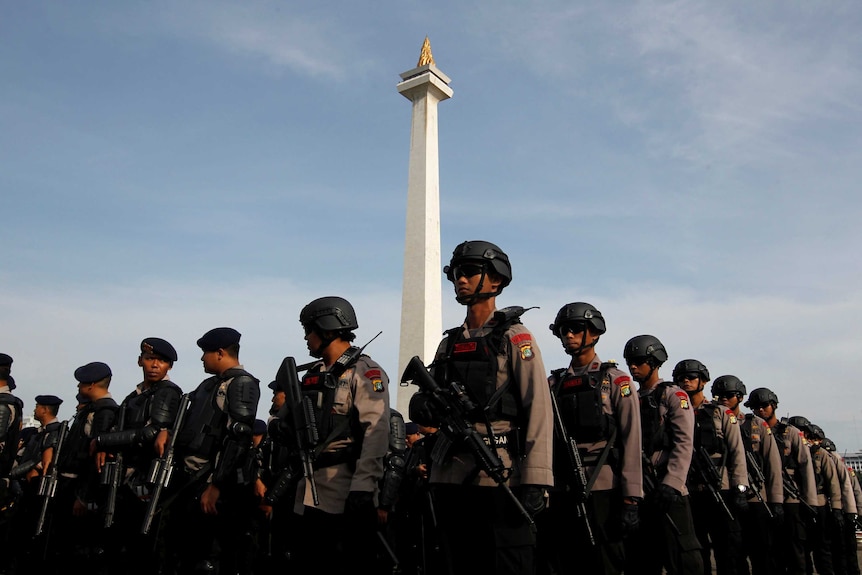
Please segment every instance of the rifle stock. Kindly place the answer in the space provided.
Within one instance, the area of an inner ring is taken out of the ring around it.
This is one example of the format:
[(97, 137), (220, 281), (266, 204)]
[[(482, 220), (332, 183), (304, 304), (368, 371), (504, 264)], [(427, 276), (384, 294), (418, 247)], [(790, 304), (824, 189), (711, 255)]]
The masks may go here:
[(765, 478), (761, 469), (751, 451), (745, 450), (749, 482), (757, 498), (764, 506), (769, 517), (773, 518), (774, 514), (762, 496), (760, 492), (765, 484)]
[(60, 425), (57, 441), (53, 449), (52, 457), (48, 469), (40, 479), (38, 493), (42, 498), (40, 511), (35, 530), (35, 536), (39, 536), (43, 532), (44, 524), (46, 520), (48, 508), (51, 501), (55, 497), (59, 472), (57, 464), (61, 453), (62, 448), (66, 440), (69, 427), (67, 421), (62, 421)]
[(695, 452), (691, 464), (701, 477), (702, 482), (704, 483), (716, 502), (720, 505), (731, 521), (735, 518), (720, 493), (720, 489), (722, 482), (722, 477), (718, 470), (713, 463), (709, 454), (702, 445)]
[(141, 533), (145, 535), (149, 533), (155, 515), (159, 509), (159, 505), (163, 489), (168, 486), (173, 471), (176, 440), (182, 426), (190, 400), (189, 394), (184, 394), (181, 398), (176, 418), (169, 437), (168, 443), (162, 456), (154, 461), (154, 467), (150, 477), (153, 489), (141, 529)]
[(441, 418), (439, 432), (453, 444), (463, 445), (467, 447), (476, 461), (478, 466), (503, 489), (532, 528), (535, 529), (535, 523), (532, 517), (512, 491), (508, 483), (507, 471), (495, 448), (488, 445), (465, 415), (476, 408), (462, 388), (453, 382), (451, 392), (444, 391), (436, 382), (418, 356), (412, 356), (402, 376), (402, 383), (411, 382), (417, 385), (433, 402), (435, 413)]

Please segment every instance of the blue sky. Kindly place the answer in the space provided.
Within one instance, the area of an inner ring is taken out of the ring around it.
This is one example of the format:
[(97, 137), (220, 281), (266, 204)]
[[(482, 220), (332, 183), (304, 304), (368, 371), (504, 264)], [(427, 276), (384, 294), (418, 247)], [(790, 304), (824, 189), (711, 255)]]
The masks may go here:
[[(567, 360), (546, 326), (567, 301), (590, 301), (604, 313), (609, 327), (597, 349), (604, 359), (622, 359), (622, 346), (632, 335), (654, 333), (671, 354), (663, 376), (681, 359), (698, 358), (716, 375), (737, 374), (750, 390), (767, 386), (779, 395), (781, 415), (804, 415), (825, 429), (841, 451), (862, 449), (862, 390), (857, 383), (862, 319), (859, 182), (862, 178), (862, 6), (857, 2), (585, 2), (557, 1), (393, 2), (0, 2), (0, 162), (0, 318), (0, 350), (14, 356), (13, 372), (28, 413), (37, 394), (54, 393), (66, 399), (60, 417), (71, 416), (77, 366), (103, 360), (115, 371), (111, 390), (121, 399), (142, 377), (136, 362), (139, 340), (152, 335), (170, 340), (180, 353), (171, 378), (188, 391), (204, 379), (195, 340), (210, 328), (229, 324), (243, 333), (241, 361), (266, 384), (286, 354), (308, 361), (298, 317), (302, 305), (321, 295), (342, 295), (357, 307), (360, 343), (383, 331), (368, 349), (396, 381), (403, 366), (397, 366), (411, 104), (396, 91), (400, 73), (415, 67), (425, 35), (455, 94), (439, 107), (441, 238), (444, 261), (460, 241), (482, 238), (498, 244), (512, 259), (514, 278), (497, 305), (539, 306), (522, 318), (535, 334), (549, 371)], [(443, 326), (450, 327), (464, 318), (447, 282), (443, 287)], [(259, 414), (264, 417), (271, 397), (264, 388)]]

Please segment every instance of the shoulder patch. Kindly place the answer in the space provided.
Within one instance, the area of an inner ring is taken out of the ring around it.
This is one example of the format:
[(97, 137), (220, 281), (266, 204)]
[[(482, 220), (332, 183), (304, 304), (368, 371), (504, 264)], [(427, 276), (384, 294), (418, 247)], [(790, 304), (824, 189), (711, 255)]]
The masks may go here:
[(613, 380), (613, 384), (620, 386), (624, 384), (626, 385), (630, 385), (631, 384), (631, 380), (630, 376), (625, 375), (621, 375)]
[[(620, 393), (622, 397), (627, 397), (631, 395), (631, 390), (630, 383), (626, 382), (627, 383), (620, 384)], [(623, 378), (619, 378), (617, 379), (621, 379)]]
[(381, 370), (379, 369), (372, 369), (365, 372), (364, 376), (369, 379), (381, 378)]
[(522, 360), (527, 361), (531, 360), (535, 357), (530, 341), (519, 345), (519, 353)]
[(689, 409), (690, 407), (689, 401), (689, 397), (687, 393), (683, 391), (678, 391), (674, 394), (679, 398), (680, 404), (681, 409)]
[(377, 378), (379, 379), (372, 379), (371, 384), (372, 384), (372, 388), (374, 392), (380, 393), (384, 391), (384, 386), (382, 380), (382, 379)]
[(727, 411), (726, 409), (726, 414), (728, 415), (730, 423), (732, 424), (736, 424), (738, 422), (737, 418), (735, 414), (732, 410), (728, 409)]
[(525, 342), (529, 344), (532, 340), (532, 337), (530, 333), (520, 333), (510, 338), (513, 344), (520, 345)]

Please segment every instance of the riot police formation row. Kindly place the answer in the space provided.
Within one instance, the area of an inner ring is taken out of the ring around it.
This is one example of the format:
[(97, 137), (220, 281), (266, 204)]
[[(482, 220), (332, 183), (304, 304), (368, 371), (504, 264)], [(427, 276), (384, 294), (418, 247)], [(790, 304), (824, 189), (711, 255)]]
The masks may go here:
[(197, 341), (208, 378), (186, 393), (168, 377), (178, 354), (166, 339), (144, 338), (137, 359), (144, 378), (119, 404), (110, 396), (111, 369), (99, 361), (78, 368), (77, 413), (66, 421), (58, 421), (59, 396), (37, 396), (34, 415), (42, 426), (24, 442), (18, 442), (23, 402), (12, 394), (11, 358), (0, 353), (0, 428), (4, 542), (16, 552), (3, 554), (5, 572), (83, 570), (99, 573), (249, 573), (360, 569), (371, 572), (556, 574), (560, 573), (709, 574), (713, 561), (719, 573), (856, 573), (855, 521), (862, 494), (855, 473), (847, 470), (821, 429), (800, 415), (783, 422), (776, 417), (777, 395), (766, 387), (753, 390), (744, 404), (754, 413), (740, 413), (746, 386), (733, 374), (716, 377), (706, 398), (709, 369), (697, 358), (678, 361), (668, 382), (659, 373), (669, 354), (659, 339), (647, 334), (632, 337), (622, 350), (628, 372), (600, 358), (596, 349), (608, 326), (602, 313), (587, 301), (564, 304), (549, 327), (570, 359), (566, 366), (547, 372), (533, 334), (522, 322), (523, 306), (497, 307), (496, 299), (514, 278), (508, 255), (489, 241), (459, 243), (443, 270), (465, 312), (464, 323), (446, 331), (429, 366), (414, 356), (399, 383), (419, 387), (410, 402), (409, 422), (389, 405), (389, 378), (383, 368), (354, 343), (359, 320), (346, 299), (332, 295), (312, 300), (298, 314), (312, 361), (299, 366), (293, 357), (284, 357), (269, 385), (272, 395), (268, 421), (255, 420), (260, 396), (259, 380), (239, 363), (240, 333), (226, 326), (210, 330)]

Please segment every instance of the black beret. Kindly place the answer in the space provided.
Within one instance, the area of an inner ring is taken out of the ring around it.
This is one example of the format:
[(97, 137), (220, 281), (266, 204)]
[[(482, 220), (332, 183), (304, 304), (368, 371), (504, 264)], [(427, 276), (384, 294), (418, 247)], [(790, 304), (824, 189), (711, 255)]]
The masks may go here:
[(150, 337), (143, 339), (140, 345), (141, 353), (151, 353), (159, 355), (171, 362), (177, 361), (177, 353), (174, 347), (167, 341), (163, 339), (154, 337)]
[(420, 433), (419, 428), (417, 423), (413, 422), (409, 422), (405, 424), (405, 427), (406, 435), (411, 435), (415, 434)]
[(39, 405), (52, 406), (58, 406), (62, 404), (63, 400), (56, 396), (52, 395), (39, 395), (35, 397), (35, 403)]
[(5, 378), (5, 380), (7, 385), (10, 390), (14, 390), (17, 387), (13, 376), (9, 375), (8, 374)]
[(0, 366), (10, 366), (13, 362), (13, 358), (7, 354), (3, 353), (0, 353)]
[(197, 345), (204, 351), (215, 351), (226, 348), (239, 343), (241, 335), (237, 330), (229, 327), (219, 327), (206, 332), (201, 338), (197, 340)]
[(268, 385), (269, 389), (273, 390), (274, 391), (283, 391), (278, 381), (274, 380), (275, 381), (271, 381)]
[(107, 364), (100, 362), (92, 362), (75, 369), (74, 376), (77, 381), (81, 383), (93, 383), (106, 378), (112, 375), (111, 369)]
[(267, 426), (266, 422), (260, 419), (256, 419), (253, 426), (253, 435), (262, 435), (266, 434), (267, 430)]

